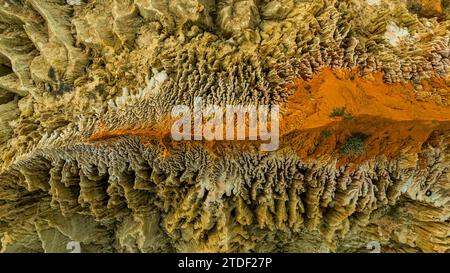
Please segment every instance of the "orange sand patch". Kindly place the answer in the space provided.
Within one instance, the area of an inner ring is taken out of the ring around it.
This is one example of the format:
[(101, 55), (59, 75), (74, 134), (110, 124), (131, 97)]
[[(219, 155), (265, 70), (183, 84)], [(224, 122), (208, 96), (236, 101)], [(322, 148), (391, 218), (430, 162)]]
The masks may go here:
[(443, 7), (441, 1), (442, 0), (421, 0), (422, 4), (422, 8), (423, 8), (430, 14), (439, 14), (443, 12)]
[[(284, 107), (284, 113), (280, 122), (280, 149), (290, 149), (294, 151), (302, 158), (310, 159), (331, 156), (338, 156), (340, 164), (350, 162), (356, 164), (379, 155), (384, 155), (389, 158), (418, 153), (422, 150), (424, 143), (432, 139), (432, 135), (442, 135), (448, 137), (450, 132), (450, 106), (417, 100), (413, 85), (408, 83), (385, 84), (381, 72), (361, 78), (355, 71), (333, 71), (325, 69), (307, 81), (300, 80), (286, 88), (296, 89)], [(169, 154), (172, 147), (184, 142), (175, 142), (170, 138), (171, 126), (174, 120), (167, 119), (159, 124), (143, 129), (120, 128), (110, 129), (100, 125), (95, 133), (91, 136), (90, 141), (106, 140), (122, 136), (131, 135), (141, 136), (144, 144), (153, 139), (159, 139), (166, 147)], [(356, 132), (368, 135), (365, 143), (366, 149), (363, 153), (355, 157), (342, 155), (339, 150), (346, 138)], [(262, 143), (258, 141), (201, 141), (213, 153), (221, 154), (223, 147), (239, 145), (243, 151), (249, 149), (253, 150)], [(447, 79), (434, 79), (422, 82), (423, 92), (430, 92), (436, 88), (450, 92)], [(330, 117), (330, 113), (336, 108), (345, 108), (346, 113), (351, 115), (351, 119), (340, 117)], [(415, 162), (415, 158), (410, 158), (411, 164)], [(322, 134), (326, 131), (328, 136)]]
[(162, 139), (170, 136), (171, 130), (171, 126), (173, 122), (169, 117), (160, 123), (144, 128), (132, 129), (134, 128), (121, 128), (109, 129), (100, 123), (97, 127), (96, 131), (90, 136), (89, 141), (99, 141), (118, 137), (123, 136), (143, 136), (145, 137)]
[[(338, 165), (351, 162), (357, 164), (376, 157), (382, 155), (389, 159), (396, 158), (407, 155), (413, 155), (422, 151), (424, 144), (434, 139), (434, 136), (445, 136), (442, 140), (448, 142), (450, 135), (450, 122), (407, 121), (396, 121), (370, 116), (363, 116), (350, 121), (337, 121), (322, 127), (303, 130), (294, 130), (290, 134), (282, 136), (280, 149), (287, 148), (293, 150), (301, 159), (317, 159), (331, 156), (339, 159)], [(365, 149), (363, 153), (355, 156), (349, 155), (345, 155), (340, 152), (342, 145), (352, 133), (362, 133), (367, 135), (367, 139), (364, 143)], [(415, 163), (413, 156), (411, 164)], [(324, 132), (329, 133), (324, 137)]]
[[(409, 83), (386, 84), (383, 81), (381, 72), (374, 74), (370, 77), (362, 78), (356, 73), (348, 71), (340, 71), (334, 72), (329, 69), (325, 69), (308, 81), (299, 80), (292, 87), (297, 89), (289, 99), (287, 105), (287, 112), (282, 121), (284, 134), (296, 129), (306, 129), (322, 127), (337, 120), (329, 116), (335, 108), (344, 107), (352, 117), (365, 116), (370, 116), (397, 121), (450, 121), (450, 106), (440, 105), (430, 102), (419, 101), (415, 100), (414, 86)], [(450, 92), (449, 88), (444, 80), (433, 80), (422, 83), (424, 90), (430, 90), (437, 85)]]
[[(450, 106), (417, 100), (413, 85), (409, 83), (385, 84), (381, 72), (363, 78), (353, 71), (333, 71), (325, 69), (308, 81), (300, 80), (288, 87), (297, 89), (288, 101), (286, 112), (281, 122), (283, 139), (281, 145), (290, 147), (302, 158), (315, 158), (333, 154), (338, 156), (340, 147), (347, 137), (356, 132), (367, 135), (364, 153), (355, 157), (340, 156), (340, 163), (351, 162), (356, 164), (379, 155), (384, 155), (389, 158), (396, 157), (406, 153), (411, 154), (420, 152), (424, 143), (429, 140), (432, 134), (438, 134), (448, 136), (450, 131)], [(421, 83), (424, 92), (429, 92), (436, 88), (450, 92), (447, 79), (432, 79)], [(345, 108), (345, 112), (352, 118), (347, 119), (343, 117), (329, 117), (335, 108)], [(321, 135), (325, 130), (329, 136), (325, 138)]]
[[(285, 106), (285, 112), (280, 123), (280, 135), (284, 135), (299, 129), (303, 130), (322, 127), (343, 119), (329, 117), (335, 108), (345, 108), (346, 113), (355, 118), (362, 116), (369, 116), (396, 121), (450, 121), (450, 106), (439, 105), (434, 102), (416, 101), (413, 84), (407, 83), (386, 84), (383, 81), (381, 72), (363, 78), (356, 73), (348, 71), (333, 71), (329, 69), (324, 69), (310, 80), (306, 81), (300, 80), (286, 88), (296, 88), (294, 94), (290, 96), (288, 102)], [(88, 140), (93, 141), (127, 135), (134, 135), (161, 138), (169, 136), (173, 120), (167, 118), (163, 122), (143, 129), (123, 128), (107, 129), (100, 125), (96, 131)], [(435, 88), (440, 88), (448, 91), (450, 96), (450, 90), (446, 80), (440, 79), (429, 81), (422, 81), (424, 93)]]

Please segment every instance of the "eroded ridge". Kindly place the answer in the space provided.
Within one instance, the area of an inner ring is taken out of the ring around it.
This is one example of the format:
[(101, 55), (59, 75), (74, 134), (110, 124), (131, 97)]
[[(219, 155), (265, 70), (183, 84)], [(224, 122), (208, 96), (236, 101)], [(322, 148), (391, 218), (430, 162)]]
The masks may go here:
[(6, 235), (2, 241), (4, 250), (38, 250), (43, 246), (47, 252), (61, 249), (62, 242), (76, 238), (93, 251), (152, 251), (312, 251), (315, 245), (323, 251), (353, 251), (364, 249), (366, 241), (377, 240), (393, 251), (447, 251), (448, 187), (449, 165), (449, 129), (448, 124), (430, 130), (431, 134), (420, 143), (421, 153), (403, 152), (395, 158), (380, 156), (359, 164), (340, 162), (327, 154), (315, 159), (301, 158), (302, 139), (322, 138), (321, 131), (300, 133), (282, 140), (282, 147), (277, 153), (261, 154), (256, 146), (248, 144), (234, 145), (217, 143), (213, 146), (189, 142), (176, 144), (172, 147), (165, 142), (138, 136), (120, 137), (106, 141), (71, 145), (57, 149), (42, 149), (29, 158), (18, 162), (1, 176), (3, 229)]
[[(450, 187), (449, 24), (450, 8), (447, 1), (397, 0), (387, 1), (219, 0), (170, 1), (162, 0), (80, 1), (79, 5), (60, 0), (1, 0), (0, 5), (0, 248), (2, 252), (67, 252), (67, 242), (79, 241), (83, 252), (132, 252), (191, 251), (198, 252), (279, 251), (288, 252), (367, 251), (367, 242), (378, 241), (386, 252), (449, 252), (449, 205)], [(278, 105), (282, 107), (279, 150), (267, 154), (258, 150), (259, 143), (246, 141), (178, 142), (171, 139), (168, 115), (174, 105), (192, 106), (196, 97), (202, 97), (205, 103), (223, 106), (229, 104)]]

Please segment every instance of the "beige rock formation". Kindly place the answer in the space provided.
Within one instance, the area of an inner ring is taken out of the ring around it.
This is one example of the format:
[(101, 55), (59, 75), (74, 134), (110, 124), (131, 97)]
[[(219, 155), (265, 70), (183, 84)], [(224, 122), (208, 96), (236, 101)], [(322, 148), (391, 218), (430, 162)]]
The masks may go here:
[[(80, 242), (82, 252), (367, 252), (369, 242), (378, 242), (383, 252), (450, 252), (450, 6), (448, 1), (404, 0), (216, 0), (79, 0), (0, 0), (0, 252), (67, 252), (68, 242)], [(267, 153), (260, 152), (256, 142), (174, 142), (166, 123), (173, 105), (193, 105), (194, 97), (202, 97), (206, 104), (282, 105), (280, 150)]]

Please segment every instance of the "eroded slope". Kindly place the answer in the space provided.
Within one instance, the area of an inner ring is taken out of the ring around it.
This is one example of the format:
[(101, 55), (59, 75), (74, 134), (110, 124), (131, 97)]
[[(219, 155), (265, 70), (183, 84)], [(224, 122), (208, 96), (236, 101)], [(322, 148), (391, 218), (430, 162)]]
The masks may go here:
[[(70, 5), (61, 0), (3, 1), (0, 5), (0, 236), (2, 252), (29, 251), (65, 252), (68, 241), (81, 241), (83, 251), (200, 251), (223, 252), (254, 251), (366, 251), (367, 242), (379, 241), (383, 251), (405, 251), (448, 252), (449, 248), (450, 136), (449, 75), (450, 11), (447, 1), (333, 1), (278, 0), (274, 1), (201, 0), (177, 1), (154, 0), (118, 1), (81, 1), (79, 5)], [(207, 104), (228, 104), (281, 105), (283, 110), (280, 150), (262, 154), (254, 142), (233, 143), (173, 142), (164, 123), (173, 105), (192, 105), (195, 97), (202, 97)]]

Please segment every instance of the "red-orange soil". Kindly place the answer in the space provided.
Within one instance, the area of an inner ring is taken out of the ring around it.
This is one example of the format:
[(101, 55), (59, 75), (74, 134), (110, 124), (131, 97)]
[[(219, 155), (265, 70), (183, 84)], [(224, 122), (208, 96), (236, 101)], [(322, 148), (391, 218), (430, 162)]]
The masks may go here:
[[(450, 137), (450, 106), (429, 101), (417, 101), (413, 83), (402, 83), (388, 84), (384, 83), (381, 72), (362, 77), (355, 71), (333, 71), (329, 69), (325, 69), (309, 80), (300, 80), (286, 87), (296, 89), (283, 108), (284, 113), (280, 123), (280, 148), (290, 148), (303, 158), (316, 158), (334, 154), (339, 156), (339, 148), (352, 133), (362, 133), (367, 136), (364, 153), (355, 157), (340, 156), (342, 162), (350, 161), (356, 163), (380, 155), (391, 157), (419, 152), (425, 142), (431, 138), (433, 134)], [(145, 139), (162, 139), (169, 143), (171, 120), (167, 120), (148, 129), (125, 129), (105, 130), (100, 126), (98, 131), (90, 137), (90, 141), (103, 140), (126, 135), (136, 135), (141, 136)], [(450, 96), (449, 79), (432, 79), (421, 83), (423, 92), (430, 92), (437, 89), (446, 91), (444, 96)], [(345, 109), (345, 117), (331, 117), (330, 114), (337, 108)], [(220, 147), (229, 143), (216, 141), (207, 143), (208, 147), (213, 150), (215, 146)], [(246, 140), (243, 146), (249, 144)], [(411, 158), (411, 165), (415, 159)]]

